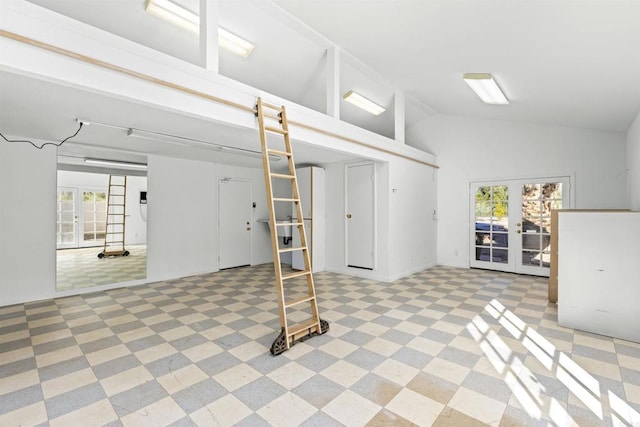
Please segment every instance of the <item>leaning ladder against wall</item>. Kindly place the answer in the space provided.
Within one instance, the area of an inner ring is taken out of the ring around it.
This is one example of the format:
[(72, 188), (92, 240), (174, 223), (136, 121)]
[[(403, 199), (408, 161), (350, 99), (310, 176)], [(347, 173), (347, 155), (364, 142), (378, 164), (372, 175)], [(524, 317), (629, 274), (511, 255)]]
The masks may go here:
[(106, 256), (128, 256), (130, 252), (125, 249), (125, 229), (126, 207), (126, 195), (127, 177), (110, 175), (107, 199), (107, 203), (105, 237), (103, 251), (98, 254), (98, 258), (102, 258)]
[[(326, 332), (329, 328), (328, 322), (320, 319), (304, 224), (296, 173), (287, 122), (285, 108), (265, 103), (258, 97), (256, 108), (260, 131), (265, 182), (269, 215), (276, 284), (279, 300), (281, 332), (273, 343), (270, 351), (274, 356), (287, 350), (295, 343)], [(283, 273), (280, 257), (281, 252), (302, 251), (305, 268), (301, 271)], [(297, 247), (280, 248), (278, 240), (278, 227), (290, 226), (299, 231), (301, 246)], [(275, 215), (275, 203), (293, 203), (296, 209), (298, 222), (277, 223)], [(274, 197), (273, 179), (288, 180), (291, 184), (291, 194), (286, 197)], [(288, 162), (288, 173), (272, 173), (269, 161), (270, 156), (277, 156), (286, 158)], [(276, 135), (279, 142), (277, 149), (268, 147), (268, 137)], [(302, 290), (299, 281), (303, 276), (306, 280), (306, 289)], [(305, 304), (309, 304), (310, 314), (305, 313), (300, 307)]]

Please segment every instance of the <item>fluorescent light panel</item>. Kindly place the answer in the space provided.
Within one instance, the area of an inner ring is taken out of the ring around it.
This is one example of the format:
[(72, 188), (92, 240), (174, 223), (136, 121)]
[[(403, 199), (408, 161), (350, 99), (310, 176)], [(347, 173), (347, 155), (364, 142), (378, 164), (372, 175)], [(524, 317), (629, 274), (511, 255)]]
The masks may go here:
[[(197, 34), (199, 33), (200, 25), (200, 20), (198, 15), (176, 4), (169, 0), (146, 0), (145, 10), (150, 13), (175, 25)], [(227, 50), (237, 55), (247, 58), (251, 53), (255, 46), (250, 42), (234, 34), (223, 28), (218, 27), (218, 43), (219, 47)]]
[(509, 101), (499, 87), (491, 75), (487, 73), (468, 73), (463, 76), (464, 80), (471, 88), (482, 100), (484, 103), (491, 104), (504, 105), (509, 104)]
[[(228, 152), (229, 154), (240, 155), (257, 158), (262, 158), (262, 152), (240, 148), (227, 146), (190, 138), (162, 133), (130, 128), (127, 132), (128, 136), (156, 141), (161, 141), (178, 145), (187, 146), (191, 144), (195, 144), (204, 146), (215, 151), (219, 151)], [(281, 157), (274, 155), (269, 155), (271, 161), (279, 161)]]
[(199, 28), (200, 24), (198, 15), (168, 0), (146, 0), (145, 10), (150, 13), (175, 25), (195, 33), (199, 33)]
[(85, 163), (92, 164), (108, 166), (115, 166), (133, 168), (142, 169), (146, 169), (147, 165), (142, 163), (138, 163), (122, 161), (118, 161), (105, 159), (85, 158), (84, 161)]
[(343, 97), (344, 100), (372, 114), (377, 116), (381, 114), (385, 111), (385, 108), (350, 89)]
[(223, 28), (218, 27), (218, 43), (219, 47), (227, 50), (237, 55), (247, 58), (252, 52), (255, 46), (251, 43), (244, 39), (234, 34)]

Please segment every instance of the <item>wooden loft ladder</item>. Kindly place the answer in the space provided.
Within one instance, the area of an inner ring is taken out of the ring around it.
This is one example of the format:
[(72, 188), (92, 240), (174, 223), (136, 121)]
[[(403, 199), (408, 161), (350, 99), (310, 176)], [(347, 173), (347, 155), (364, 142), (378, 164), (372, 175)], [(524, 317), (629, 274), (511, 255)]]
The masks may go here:
[[(295, 343), (326, 332), (329, 328), (328, 322), (320, 319), (309, 253), (304, 226), (302, 208), (287, 121), (285, 107), (280, 107), (263, 102), (258, 98), (256, 108), (260, 131), (265, 182), (271, 234), (276, 284), (279, 300), (281, 332), (272, 345), (270, 350), (273, 355), (277, 355), (287, 350)], [(305, 270), (282, 273), (281, 253), (302, 251)], [(299, 232), (301, 247), (280, 247), (278, 239), (278, 227), (291, 226), (293, 232)], [(276, 223), (275, 203), (295, 204), (297, 222)], [(288, 173), (272, 173), (269, 161), (270, 156), (286, 157), (288, 164)], [(291, 194), (286, 197), (274, 197), (274, 188), (273, 183), (275, 179), (285, 180), (291, 182)], [(295, 292), (296, 278), (306, 278), (306, 291), (301, 294)], [(301, 304), (309, 304), (310, 314), (303, 314), (305, 320), (290, 321), (291, 317), (299, 318), (301, 314)], [(267, 141), (275, 136), (278, 140), (275, 147), (269, 148)], [(285, 288), (285, 283), (291, 284)]]
[(125, 248), (126, 189), (127, 183), (127, 177), (110, 175), (107, 199), (105, 237), (103, 251), (98, 254), (98, 258), (102, 258), (106, 256), (128, 256), (130, 253)]

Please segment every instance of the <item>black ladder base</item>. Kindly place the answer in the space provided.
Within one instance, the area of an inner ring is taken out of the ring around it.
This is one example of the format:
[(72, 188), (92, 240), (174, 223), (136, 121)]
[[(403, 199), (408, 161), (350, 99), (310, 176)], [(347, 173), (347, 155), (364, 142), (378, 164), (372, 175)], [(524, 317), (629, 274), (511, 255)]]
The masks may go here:
[[(270, 350), (271, 354), (275, 356), (281, 354), (287, 350), (287, 337), (284, 328), (282, 328), (280, 333), (273, 343)], [(321, 318), (320, 321), (320, 326), (321, 330), (319, 334), (317, 331), (311, 332), (306, 335), (302, 336), (294, 341), (291, 345), (295, 345), (296, 343), (306, 341), (306, 340), (315, 336), (325, 334), (329, 329), (329, 323)]]

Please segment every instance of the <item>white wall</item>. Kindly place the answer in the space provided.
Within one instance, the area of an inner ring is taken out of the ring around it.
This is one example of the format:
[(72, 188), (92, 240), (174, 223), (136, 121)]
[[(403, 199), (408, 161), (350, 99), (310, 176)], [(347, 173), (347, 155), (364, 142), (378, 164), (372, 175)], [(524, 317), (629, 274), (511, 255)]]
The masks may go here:
[(48, 146), (40, 151), (27, 144), (11, 144), (1, 141), (0, 147), (0, 306), (31, 300), (38, 300), (53, 296), (55, 287), (56, 267), (55, 249), (56, 229), (56, 149)]
[(480, 180), (537, 177), (575, 174), (575, 208), (627, 208), (627, 186), (625, 168), (625, 135), (617, 133), (509, 122), (476, 119), (448, 116), (434, 116), (407, 130), (412, 141), (422, 141), (417, 147), (437, 155), (439, 167), (438, 174), (438, 264), (463, 267), (469, 267), (469, 182)]
[(640, 112), (639, 112), (627, 133), (627, 160), (628, 180), (629, 188), (628, 192), (629, 196), (629, 207), (633, 210), (640, 211)]
[(337, 163), (325, 166), (326, 186), (326, 248), (326, 270), (384, 281), (393, 281), (405, 275), (433, 266), (436, 262), (436, 228), (432, 214), (436, 201), (436, 185), (432, 168), (411, 161), (395, 158), (388, 162), (376, 162), (376, 218), (376, 267), (374, 271), (350, 268), (345, 266), (345, 166), (349, 163)]
[(268, 217), (262, 170), (244, 168), (194, 161), (156, 156), (149, 156), (148, 165), (148, 226), (147, 273), (150, 280), (162, 280), (218, 271), (218, 180), (225, 177), (251, 180), (252, 184), (253, 197), (256, 203), (252, 220), (252, 264), (271, 262), (271, 248), (268, 228), (255, 220)]
[(389, 239), (388, 252), (390, 281), (409, 274), (429, 268), (435, 265), (437, 260), (437, 223), (434, 217), (434, 212), (436, 208), (437, 190), (436, 173), (435, 169), (421, 166), (414, 162), (403, 160), (391, 164), (389, 170), (389, 186), (386, 190), (389, 210)]
[[(140, 191), (147, 191), (147, 177), (127, 176), (127, 188), (126, 215), (127, 213), (125, 234), (126, 240), (125, 245), (137, 245), (146, 243), (146, 227), (147, 206), (140, 206), (139, 199)], [(100, 173), (94, 173), (67, 171), (58, 171), (58, 187), (67, 187), (94, 190), (108, 191), (109, 174)]]

